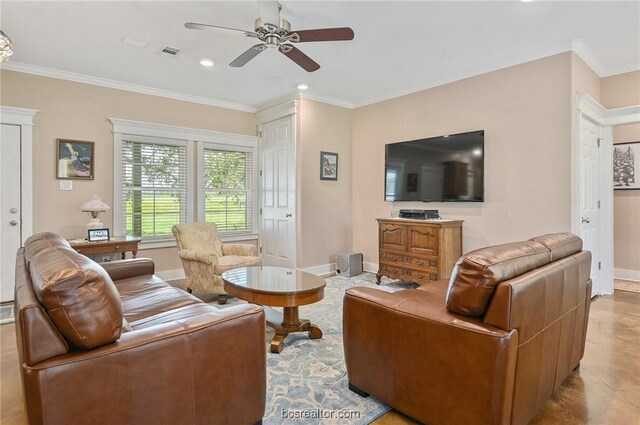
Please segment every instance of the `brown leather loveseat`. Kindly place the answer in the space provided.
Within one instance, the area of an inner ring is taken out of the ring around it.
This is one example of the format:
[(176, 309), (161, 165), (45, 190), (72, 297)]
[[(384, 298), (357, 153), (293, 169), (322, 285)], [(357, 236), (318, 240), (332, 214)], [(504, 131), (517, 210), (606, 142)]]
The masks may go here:
[(219, 310), (168, 284), (154, 275), (154, 263), (148, 259), (124, 260), (100, 265), (73, 250), (64, 238), (52, 233), (42, 233), (29, 238), (17, 256), (16, 291), (16, 328), (26, 406), (30, 424), (74, 425), (213, 424), (252, 424), (261, 422), (265, 406), (266, 376), (265, 317), (261, 307), (250, 304)]
[(530, 240), (480, 249), (464, 255), (456, 264), (450, 281), (440, 281), (412, 290), (390, 293), (371, 288), (352, 288), (347, 291), (344, 301), (344, 348), (350, 388), (363, 396), (369, 394), (425, 424), (527, 424), (576, 366), (583, 357), (591, 292), (590, 268), (591, 253), (582, 249), (582, 239), (568, 233), (539, 236)]

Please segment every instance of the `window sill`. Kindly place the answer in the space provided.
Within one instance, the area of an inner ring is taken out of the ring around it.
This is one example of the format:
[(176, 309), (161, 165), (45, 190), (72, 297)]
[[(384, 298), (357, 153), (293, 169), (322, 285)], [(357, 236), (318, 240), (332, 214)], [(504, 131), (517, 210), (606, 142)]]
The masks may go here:
[(240, 234), (221, 234), (221, 238), (223, 243), (246, 241), (257, 240), (258, 238), (258, 233), (244, 233)]
[(167, 248), (176, 247), (177, 245), (176, 240), (167, 240), (147, 241), (140, 241), (140, 250), (154, 249)]
[[(157, 249), (177, 247), (176, 241), (172, 239), (171, 240), (167, 239), (168, 240), (146, 241), (141, 241), (139, 247), (140, 250)], [(227, 243), (258, 240), (258, 233), (243, 233), (241, 234), (221, 234), (221, 239), (223, 243)]]

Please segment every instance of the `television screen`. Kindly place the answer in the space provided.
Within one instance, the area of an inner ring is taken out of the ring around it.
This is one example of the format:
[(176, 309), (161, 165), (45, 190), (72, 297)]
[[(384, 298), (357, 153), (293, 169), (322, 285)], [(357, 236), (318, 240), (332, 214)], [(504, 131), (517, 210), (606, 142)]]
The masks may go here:
[(385, 201), (460, 202), (484, 202), (484, 131), (470, 132), (396, 143), (386, 144), (385, 167)]

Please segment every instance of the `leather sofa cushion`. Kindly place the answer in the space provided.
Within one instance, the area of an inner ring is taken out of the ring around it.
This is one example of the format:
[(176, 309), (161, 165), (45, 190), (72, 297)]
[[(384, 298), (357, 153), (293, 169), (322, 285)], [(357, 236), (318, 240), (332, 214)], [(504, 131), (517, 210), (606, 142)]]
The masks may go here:
[(461, 257), (456, 263), (447, 292), (446, 307), (449, 311), (467, 316), (476, 317), (483, 316), (493, 293), (495, 287), (498, 283), (518, 276), (550, 262), (549, 249), (537, 241), (525, 241), (492, 246), (473, 251)]
[(535, 241), (540, 243), (549, 249), (550, 253), (550, 261), (552, 262), (569, 256), (581, 251), (583, 247), (583, 242), (581, 238), (569, 232), (548, 234), (528, 239), (531, 241)]
[(29, 238), (25, 243), (25, 253), (35, 294), (60, 333), (75, 347), (85, 349), (95, 348), (114, 341), (120, 337), (123, 325), (122, 305), (115, 285), (102, 267), (87, 257), (78, 253), (69, 246), (68, 242), (59, 236), (51, 233), (42, 233)]
[(141, 319), (188, 305), (197, 304), (201, 304), (200, 300), (184, 291), (170, 285), (161, 279), (154, 275), (144, 275), (121, 280), (115, 281), (116, 287), (120, 294), (123, 308), (123, 314), (126, 320), (133, 326), (133, 323)]

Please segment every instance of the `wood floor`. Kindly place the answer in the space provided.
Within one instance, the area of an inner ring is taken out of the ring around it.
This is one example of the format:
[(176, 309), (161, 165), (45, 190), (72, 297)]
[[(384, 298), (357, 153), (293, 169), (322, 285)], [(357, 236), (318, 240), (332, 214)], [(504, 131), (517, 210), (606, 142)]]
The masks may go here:
[[(592, 301), (585, 354), (580, 369), (572, 374), (552, 399), (547, 402), (532, 423), (536, 425), (559, 424), (595, 424), (638, 425), (640, 421), (640, 294), (615, 290), (615, 295), (598, 297)], [(0, 364), (0, 424), (5, 425), (26, 425), (27, 421), (23, 406), (14, 324), (0, 326), (1, 359)], [(413, 420), (395, 411), (391, 411), (375, 421), (374, 425), (416, 424)]]

